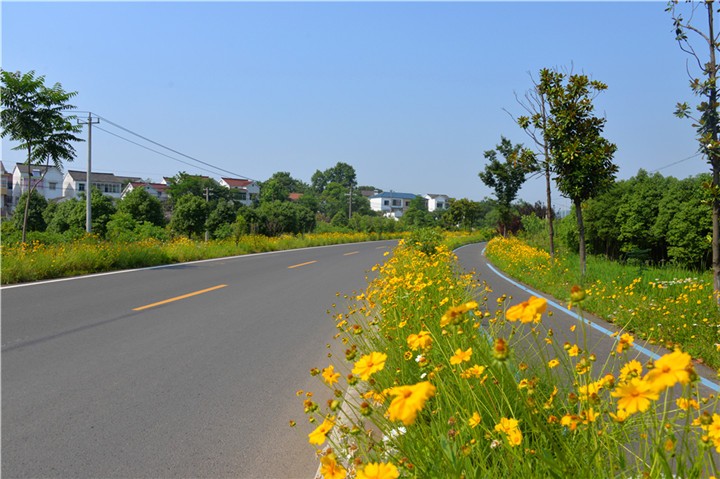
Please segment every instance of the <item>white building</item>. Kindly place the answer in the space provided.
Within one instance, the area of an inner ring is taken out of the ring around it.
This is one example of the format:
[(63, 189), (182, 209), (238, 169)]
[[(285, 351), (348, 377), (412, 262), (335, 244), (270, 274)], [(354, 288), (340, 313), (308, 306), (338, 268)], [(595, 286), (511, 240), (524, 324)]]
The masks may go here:
[(239, 198), (240, 202), (248, 206), (252, 206), (253, 202), (259, 199), (260, 189), (259, 185), (255, 181), (247, 179), (242, 179), (228, 178), (222, 177), (219, 184), (227, 188), (237, 190), (239, 191)]
[(409, 206), (411, 201), (419, 195), (389, 191), (370, 196), (370, 205), (372, 210), (382, 212), (384, 216), (393, 218), (397, 220), (402, 217), (403, 214)]
[(155, 183), (131, 181), (126, 185), (121, 194), (121, 198), (126, 198), (124, 197), (137, 188), (143, 188), (152, 196), (163, 202), (168, 199), (168, 195), (167, 191), (168, 185), (164, 183)]
[(12, 185), (13, 205), (17, 204), (19, 197), (31, 187), (34, 186), (36, 191), (48, 200), (60, 199), (63, 195), (63, 174), (59, 169), (53, 166), (49, 166), (29, 165), (21, 163), (17, 163), (13, 171), (12, 178)]
[[(93, 172), (91, 175), (91, 183), (93, 187), (98, 188), (103, 194), (117, 199), (121, 198), (124, 186), (130, 182), (139, 182), (142, 180), (137, 177), (125, 177), (117, 176), (112, 173), (97, 173)], [(65, 198), (73, 198), (86, 191), (86, 171), (69, 170), (65, 176), (62, 185)]]
[(445, 210), (449, 208), (449, 196), (442, 194), (426, 194), (424, 197), (427, 202), (428, 211), (431, 212), (438, 210)]

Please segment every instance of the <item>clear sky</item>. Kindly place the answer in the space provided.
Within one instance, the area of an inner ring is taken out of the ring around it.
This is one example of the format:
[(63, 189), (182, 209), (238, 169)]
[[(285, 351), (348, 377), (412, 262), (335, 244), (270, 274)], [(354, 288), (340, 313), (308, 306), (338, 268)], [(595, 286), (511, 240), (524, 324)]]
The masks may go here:
[[(439, 193), (478, 200), (493, 194), (477, 177), (485, 164), (483, 152), (496, 146), (502, 134), (515, 142), (531, 142), (503, 109), (518, 115), (524, 112), (514, 99), (532, 87), (529, 75), (544, 67), (569, 67), (608, 84), (609, 89), (594, 100), (599, 113), (607, 118), (605, 136), (619, 147), (614, 159), (621, 179), (635, 175), (639, 168), (681, 178), (710, 169), (700, 156), (681, 162), (698, 151), (691, 122), (672, 116), (677, 101), (696, 101), (688, 87), (687, 56), (678, 48), (665, 2), (506, 2), (433, 2), (200, 3), (2, 2), (2, 69), (43, 74), (48, 84), (60, 82), (65, 89), (78, 92), (73, 104), (182, 153), (246, 177), (263, 181), (279, 170), (309, 182), (311, 175), (340, 161), (354, 165), (360, 185), (420, 194)], [(93, 131), (93, 170), (158, 180), (184, 170), (220, 178), (228, 173), (206, 171), (169, 159), (112, 136), (110, 132), (160, 150), (102, 120)], [(544, 200), (544, 178), (529, 179), (519, 196), (529, 202)], [(2, 160), (8, 168), (25, 159), (12, 142), (2, 141)], [(76, 160), (65, 168), (86, 170), (86, 143), (80, 143)], [(559, 206), (570, 204), (555, 193)], [(187, 158), (159, 150), (190, 163)]]

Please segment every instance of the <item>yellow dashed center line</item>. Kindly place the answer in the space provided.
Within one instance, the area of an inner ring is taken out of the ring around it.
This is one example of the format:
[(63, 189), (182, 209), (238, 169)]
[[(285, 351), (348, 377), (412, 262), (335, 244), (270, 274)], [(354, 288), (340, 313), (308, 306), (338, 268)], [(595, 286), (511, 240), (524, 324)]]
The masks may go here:
[(158, 302), (150, 304), (136, 308), (133, 308), (133, 311), (140, 311), (172, 302), (180, 300), (205, 293), (215, 290), (223, 288), (227, 286), (225, 283), (220, 285), (198, 291), (175, 297)]
[(352, 251), (354, 252), (349, 252), (344, 254), (343, 256), (347, 256), (357, 254), (360, 252), (358, 251)]
[(291, 269), (307, 265), (312, 264), (318, 262), (316, 261), (311, 261), (307, 262), (290, 266), (288, 266), (288, 269)]

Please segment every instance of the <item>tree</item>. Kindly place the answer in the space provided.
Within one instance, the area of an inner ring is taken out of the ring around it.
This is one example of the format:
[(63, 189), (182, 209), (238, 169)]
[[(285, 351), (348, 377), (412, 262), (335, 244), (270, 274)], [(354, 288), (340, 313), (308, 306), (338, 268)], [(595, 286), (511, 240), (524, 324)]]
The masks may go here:
[(224, 225), (230, 225), (237, 219), (237, 211), (232, 202), (220, 198), (215, 208), (211, 210), (205, 224), (206, 228), (214, 239), (218, 237), (217, 231)]
[(260, 196), (260, 202), (283, 201), (289, 201), (289, 194), (291, 191), (287, 189), (282, 181), (276, 178), (271, 178), (262, 184)]
[(443, 214), (442, 220), (445, 227), (459, 228), (465, 230), (471, 230), (477, 226), (486, 213), (483, 209), (480, 203), (462, 197), (462, 199), (451, 201), (448, 208)]
[(175, 205), (177, 200), (181, 197), (187, 195), (193, 195), (201, 198), (205, 198), (206, 190), (207, 189), (209, 200), (216, 201), (221, 198), (227, 199), (231, 199), (232, 194), (230, 189), (223, 187), (215, 180), (206, 176), (192, 175), (185, 172), (181, 172), (169, 179), (167, 190), (172, 204)]
[(538, 82), (531, 75), (531, 80), (533, 84), (533, 88), (526, 92), (524, 102), (516, 97), (517, 101), (527, 112), (531, 116), (521, 116), (516, 119), (518, 124), (531, 138), (542, 155), (542, 160), (537, 162), (539, 167), (544, 172), (546, 184), (546, 197), (547, 205), (546, 216), (548, 223), (549, 244), (550, 254), (553, 259), (554, 257), (555, 248), (554, 243), (554, 227), (553, 222), (554, 218), (553, 214), (551, 192), (551, 160), (548, 142), (546, 136), (549, 106), (546, 97), (540, 90)]
[[(511, 210), (510, 206), (526, 178), (526, 174), (536, 168), (534, 155), (531, 150), (524, 148), (522, 144), (513, 145), (511, 141), (501, 136), (501, 143), (497, 145), (495, 150), (488, 150), (483, 154), (488, 161), (484, 171), (479, 173), (480, 179), (489, 187), (494, 189), (498, 204), (502, 233), (506, 235)], [(497, 153), (502, 155), (504, 161), (498, 160)]]
[[(711, 167), (712, 177), (708, 185), (711, 192), (712, 211), (711, 215), (712, 231), (712, 263), (714, 290), (716, 294), (716, 300), (720, 305), (720, 144), (718, 132), (720, 120), (718, 112), (718, 69), (716, 55), (720, 48), (719, 37), (715, 34), (714, 15), (714, 2), (706, 1), (704, 6), (707, 12), (707, 33), (692, 24), (693, 15), (698, 5), (693, 4), (690, 19), (686, 21), (682, 14), (677, 10), (676, 2), (670, 2), (667, 10), (671, 12), (677, 40), (681, 49), (695, 59), (700, 72), (700, 77), (691, 77), (690, 85), (694, 94), (702, 98), (696, 109), (700, 115), (697, 119), (690, 116), (690, 107), (686, 102), (678, 103), (675, 113), (678, 117), (694, 119), (698, 134), (699, 151), (703, 153)], [(699, 54), (700, 50), (695, 48), (687, 35), (688, 30), (697, 36), (700, 40), (702, 47), (707, 49), (707, 56)]]
[[(79, 198), (73, 198), (58, 204), (52, 217), (48, 224), (48, 230), (57, 233), (64, 233), (68, 230), (78, 234), (85, 230), (86, 222), (86, 197), (85, 193), (81, 193)], [(103, 194), (94, 186), (91, 190), (91, 207), (93, 212), (92, 223), (92, 230), (100, 236), (104, 237), (106, 233), (106, 226), (115, 212), (116, 208), (111, 198)]]
[[(35, 190), (31, 190), (23, 193), (18, 200), (18, 205), (23, 203), (27, 204), (24, 215), (13, 215), (13, 221), (17, 230), (38, 231), (45, 231), (47, 226), (44, 213), (47, 208), (48, 204), (47, 200)], [(26, 196), (30, 196), (29, 200)]]
[(310, 186), (306, 183), (300, 180), (293, 178), (289, 172), (280, 171), (273, 174), (267, 181), (262, 183), (261, 190), (269, 181), (277, 181), (284, 189), (290, 193), (304, 193), (310, 189)]
[(175, 207), (173, 213), (170, 223), (170, 227), (172, 231), (178, 234), (186, 235), (190, 238), (203, 234), (205, 230), (205, 225), (208, 214), (208, 206), (204, 199), (191, 194), (185, 194), (176, 199)]
[(546, 97), (550, 109), (545, 132), (552, 161), (552, 170), (556, 175), (556, 180), (559, 191), (574, 203), (579, 237), (579, 251), (581, 272), (584, 277), (586, 270), (586, 260), (585, 237), (582, 212), (583, 202), (598, 195), (612, 186), (618, 167), (611, 161), (617, 147), (602, 136), (606, 119), (594, 116), (592, 100), (598, 93), (607, 89), (607, 85), (599, 81), (591, 80), (585, 75), (567, 75), (544, 68), (540, 73), (540, 82), (537, 89)]
[[(61, 168), (63, 160), (72, 161), (76, 155), (72, 142), (83, 140), (75, 136), (81, 129), (81, 125), (73, 125), (74, 116), (63, 117), (63, 112), (76, 107), (68, 103), (78, 92), (65, 92), (59, 82), (50, 87), (45, 86), (45, 76), (36, 77), (34, 70), (24, 74), (19, 72), (11, 73), (0, 69), (3, 84), (0, 88), (0, 101), (2, 108), (0, 119), (2, 130), (0, 137), (20, 142), (14, 149), (27, 151), (26, 165), (30, 171), (30, 165), (46, 164), (45, 173), (50, 165)], [(26, 198), (22, 232), (22, 242), (26, 241), (27, 218), (30, 206), (30, 194)], [(28, 191), (32, 191), (35, 187), (32, 181)]]
[(399, 222), (404, 226), (412, 228), (421, 228), (435, 226), (435, 221), (432, 214), (428, 211), (427, 202), (422, 196), (417, 196), (411, 200), (407, 209), (403, 214)]
[(150, 194), (143, 188), (136, 188), (118, 202), (117, 209), (118, 212), (130, 214), (136, 222), (148, 222), (156, 226), (163, 226), (165, 222), (163, 207), (161, 201)]
[(336, 165), (324, 171), (316, 170), (316, 171), (311, 178), (312, 188), (317, 194), (321, 194), (330, 183), (337, 183), (348, 189), (357, 187), (356, 174), (355, 169), (350, 165), (339, 161)]

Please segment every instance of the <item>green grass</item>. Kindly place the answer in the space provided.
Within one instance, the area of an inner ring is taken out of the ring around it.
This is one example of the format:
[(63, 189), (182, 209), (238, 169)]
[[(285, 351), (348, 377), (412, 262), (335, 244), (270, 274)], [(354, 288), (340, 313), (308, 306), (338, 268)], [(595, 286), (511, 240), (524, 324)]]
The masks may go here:
[(588, 256), (586, 278), (581, 278), (578, 255), (560, 251), (552, 262), (545, 251), (514, 238), (505, 239), (497, 238), (487, 248), (487, 257), (497, 266), (508, 274), (535, 288), (548, 293), (561, 300), (570, 301), (570, 290), (573, 285), (579, 285), (588, 293), (582, 308), (654, 344), (661, 344), (671, 349), (678, 346), (714, 368), (720, 367), (720, 353), (717, 346), (720, 341), (720, 315), (713, 297), (711, 272), (695, 272), (669, 266), (663, 267), (631, 266), (593, 256)]

